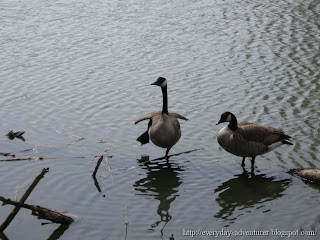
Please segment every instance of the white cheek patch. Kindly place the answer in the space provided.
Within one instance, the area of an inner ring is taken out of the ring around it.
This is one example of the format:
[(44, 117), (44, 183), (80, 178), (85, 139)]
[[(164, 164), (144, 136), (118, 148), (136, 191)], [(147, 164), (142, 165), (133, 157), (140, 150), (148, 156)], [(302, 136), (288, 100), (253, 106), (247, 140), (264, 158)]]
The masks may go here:
[(168, 86), (167, 85), (167, 80), (166, 80), (159, 86), (162, 87)]
[(231, 122), (231, 114), (229, 114), (226, 120), (226, 122)]

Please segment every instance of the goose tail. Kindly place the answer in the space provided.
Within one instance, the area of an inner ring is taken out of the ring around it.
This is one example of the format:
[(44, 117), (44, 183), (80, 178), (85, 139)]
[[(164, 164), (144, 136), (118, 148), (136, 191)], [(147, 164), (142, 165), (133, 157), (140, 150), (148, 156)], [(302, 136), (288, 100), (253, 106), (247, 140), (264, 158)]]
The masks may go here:
[(137, 138), (137, 142), (138, 140), (141, 144), (142, 145), (149, 143), (149, 138), (148, 129), (147, 131)]
[(287, 140), (283, 140), (281, 141), (283, 144), (292, 145), (293, 145), (293, 143)]

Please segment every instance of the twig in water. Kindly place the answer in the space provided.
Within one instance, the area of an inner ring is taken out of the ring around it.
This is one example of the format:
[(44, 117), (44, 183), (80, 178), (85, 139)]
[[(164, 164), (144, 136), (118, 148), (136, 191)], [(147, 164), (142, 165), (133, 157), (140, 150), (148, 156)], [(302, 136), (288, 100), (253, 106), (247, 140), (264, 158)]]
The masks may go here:
[(82, 137), (81, 138), (74, 140), (70, 145), (77, 143), (86, 139)]
[(18, 189), (19, 191), (20, 184), (19, 184), (16, 189), (15, 197), (15, 201), (17, 201)]
[(124, 239), (126, 240), (127, 238), (127, 232), (129, 223), (128, 222), (128, 211), (127, 204), (125, 210), (126, 215), (124, 229)]
[(0, 159), (0, 163), (2, 161), (17, 161), (32, 160), (43, 160), (43, 158), (41, 157), (17, 157), (19, 158), (4, 159)]
[(97, 162), (95, 169), (92, 175), (92, 177), (96, 178), (96, 174), (101, 163), (103, 159), (104, 155), (102, 155), (104, 154), (100, 155), (100, 157)]
[(3, 232), (0, 232), (0, 239), (3, 240), (9, 240)]
[(102, 192), (99, 184), (96, 178), (97, 177), (93, 177), (94, 181), (94, 183), (98, 191), (98, 192)]
[(106, 156), (106, 162), (109, 172), (110, 175), (112, 175), (112, 169), (110, 163), (108, 159), (108, 156)]
[[(29, 187), (19, 201), (19, 203), (24, 203), (31, 193), (38, 183), (44, 176), (48, 171), (49, 173), (49, 168), (44, 168), (37, 176)], [(3, 232), (8, 226), (19, 211), (20, 209), (20, 207), (16, 206), (11, 212), (5, 220), (1, 225), (0, 228), (0, 232)]]

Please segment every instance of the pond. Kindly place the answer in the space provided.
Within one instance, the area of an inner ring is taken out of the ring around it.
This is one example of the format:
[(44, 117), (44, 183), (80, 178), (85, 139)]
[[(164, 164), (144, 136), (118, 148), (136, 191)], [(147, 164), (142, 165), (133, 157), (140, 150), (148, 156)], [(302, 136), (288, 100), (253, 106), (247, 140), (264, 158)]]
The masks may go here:
[[(2, 117), (0, 125), (0, 152), (13, 154), (17, 157), (44, 158), (27, 161), (0, 162), (0, 195), (12, 199), (20, 197), (43, 168), (50, 169), (31, 194), (26, 203), (67, 211), (78, 216), (78, 220), (67, 227), (50, 224), (31, 215), (29, 210), (21, 210), (4, 232), (3, 239), (191, 239), (190, 231), (233, 231), (232, 239), (247, 239), (233, 234), (237, 231), (316, 231), (320, 223), (319, 203), (320, 187), (304, 183), (286, 172), (293, 168), (320, 168), (319, 81), (320, 1), (222, 1), (196, 0), (158, 1), (87, 1), (49, 1), (27, 0), (2, 2), (0, 13), (0, 78), (1, 84), (0, 113)], [(225, 124), (215, 125), (224, 111), (232, 111), (240, 121), (248, 121), (282, 129), (293, 138), (294, 146), (284, 145), (271, 152), (256, 158), (255, 173), (245, 172), (241, 167), (241, 159), (226, 152), (217, 143), (216, 134)], [(182, 138), (171, 150), (169, 161), (162, 159), (166, 151), (150, 143), (142, 146), (135, 139), (147, 130), (147, 121), (134, 125), (135, 119), (144, 114), (162, 109), (161, 88), (149, 85), (161, 76), (168, 80), (169, 112), (176, 112), (188, 118), (187, 122), (181, 120)], [(106, 155), (97, 173), (97, 182), (91, 176), (96, 164), (96, 157), (106, 151)], [(24, 132), (25, 142), (18, 139), (10, 140), (5, 136), (10, 130)], [(4, 221), (13, 206), (0, 206), (0, 222)], [(215, 236), (194, 236), (194, 239), (211, 239)], [(275, 235), (258, 239), (278, 239), (279, 235)], [(299, 239), (313, 239), (302, 235)]]

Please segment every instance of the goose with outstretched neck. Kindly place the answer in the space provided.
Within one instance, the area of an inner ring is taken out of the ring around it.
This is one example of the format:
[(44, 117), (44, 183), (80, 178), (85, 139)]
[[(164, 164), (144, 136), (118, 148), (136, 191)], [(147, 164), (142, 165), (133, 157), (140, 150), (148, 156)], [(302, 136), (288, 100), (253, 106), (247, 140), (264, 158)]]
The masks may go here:
[(137, 139), (142, 145), (148, 143), (149, 139), (156, 145), (162, 148), (166, 148), (166, 155), (167, 157), (170, 150), (179, 140), (181, 136), (181, 132), (180, 125), (178, 119), (189, 120), (178, 113), (169, 113), (168, 110), (167, 80), (163, 77), (159, 77), (156, 82), (150, 84), (161, 87), (163, 99), (163, 104), (162, 111), (152, 112), (142, 116), (135, 121), (135, 125), (141, 121), (149, 119), (148, 130), (139, 137)]

